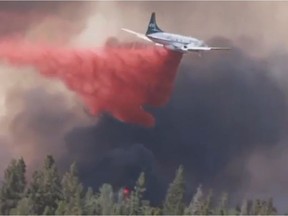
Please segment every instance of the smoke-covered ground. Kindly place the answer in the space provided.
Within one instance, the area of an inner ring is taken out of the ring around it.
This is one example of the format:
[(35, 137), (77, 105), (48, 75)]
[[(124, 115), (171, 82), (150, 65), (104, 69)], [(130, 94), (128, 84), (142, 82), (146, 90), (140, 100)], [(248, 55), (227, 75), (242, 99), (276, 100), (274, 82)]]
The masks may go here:
[[(24, 156), (30, 166), (35, 168), (46, 153), (54, 154), (63, 168), (69, 161), (76, 160), (79, 164), (82, 179), (89, 185), (97, 187), (104, 182), (111, 182), (115, 186), (132, 185), (141, 170), (147, 171), (148, 179), (148, 195), (155, 203), (161, 199), (167, 185), (179, 164), (184, 164), (189, 191), (193, 192), (196, 186), (201, 183), (218, 191), (228, 191), (233, 198), (273, 196), (280, 209), (286, 207), (288, 191), (285, 187), (288, 181), (287, 159), (287, 81), (287, 31), (285, 27), (288, 6), (286, 2), (86, 2), (32, 2), (11, 3), (0, 2), (0, 35), (20, 34), (29, 39), (49, 40), (54, 43), (66, 43), (78, 47), (87, 47), (103, 45), (109, 36), (132, 41), (136, 39), (119, 31), (122, 26), (141, 32), (145, 32), (151, 12), (156, 11), (159, 26), (164, 30), (186, 34), (205, 39), (212, 45), (228, 45), (234, 48), (228, 53), (204, 53), (202, 59), (195, 55), (185, 56), (179, 69), (175, 87), (170, 101), (166, 107), (159, 109), (148, 108), (154, 113), (157, 122), (155, 128), (149, 129), (122, 123), (108, 116), (96, 119), (86, 115), (78, 98), (61, 83), (53, 80), (47, 80), (36, 73), (34, 68), (27, 67), (20, 69), (7, 64), (1, 64), (0, 74), (1, 90), (1, 143), (0, 150), (2, 171), (12, 157)], [(16, 20), (8, 28), (5, 20)]]

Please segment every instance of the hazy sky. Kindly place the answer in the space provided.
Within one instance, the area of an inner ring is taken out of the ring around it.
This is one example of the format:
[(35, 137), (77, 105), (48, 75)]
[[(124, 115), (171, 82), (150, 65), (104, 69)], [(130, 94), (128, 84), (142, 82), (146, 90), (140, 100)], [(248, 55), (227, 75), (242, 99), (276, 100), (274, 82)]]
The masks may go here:
[(17, 34), (34, 40), (39, 39), (57, 43), (64, 43), (79, 47), (92, 47), (101, 46), (111, 36), (131, 41), (137, 39), (119, 30), (123, 27), (145, 33), (151, 12), (156, 11), (158, 25), (164, 30), (193, 36), (207, 40), (209, 44), (227, 43), (234, 48), (230, 53), (205, 53), (201, 59), (193, 55), (185, 56), (180, 67), (175, 89), (170, 102), (165, 108), (154, 110), (158, 124), (156, 128), (149, 130), (120, 123), (107, 117), (96, 123), (83, 112), (82, 106), (73, 93), (69, 91), (59, 81), (43, 79), (33, 68), (18, 69), (4, 63), (0, 65), (1, 98), (0, 138), (1, 170), (5, 167), (11, 158), (23, 156), (31, 167), (37, 167), (45, 154), (50, 153), (56, 156), (62, 168), (71, 160), (78, 160), (83, 180), (88, 184), (98, 185), (107, 181), (117, 186), (125, 184), (131, 186), (142, 168), (149, 174), (150, 196), (157, 189), (159, 197), (153, 196), (156, 200), (162, 196), (166, 185), (170, 180), (179, 164), (184, 164), (187, 175), (188, 189), (193, 191), (199, 183), (221, 190), (231, 191), (233, 197), (273, 195), (279, 205), (287, 201), (288, 190), (285, 189), (288, 181), (287, 158), (287, 140), (284, 135), (287, 129), (287, 43), (288, 32), (286, 27), (288, 3), (283, 2), (129, 2), (0, 2), (0, 34), (4, 37)]

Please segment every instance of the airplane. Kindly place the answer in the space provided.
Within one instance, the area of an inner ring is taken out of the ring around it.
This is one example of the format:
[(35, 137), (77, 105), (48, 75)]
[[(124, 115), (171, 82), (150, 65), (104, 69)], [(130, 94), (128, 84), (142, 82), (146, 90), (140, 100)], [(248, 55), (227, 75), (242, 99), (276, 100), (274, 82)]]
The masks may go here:
[(202, 40), (195, 38), (167, 32), (162, 31), (158, 26), (156, 22), (156, 16), (155, 12), (152, 12), (148, 27), (146, 33), (147, 34), (141, 34), (126, 28), (122, 28), (122, 30), (135, 35), (140, 38), (150, 42), (153, 42), (155, 45), (162, 46), (170, 50), (183, 53), (190, 52), (195, 52), (215, 50), (228, 50), (231, 48), (225, 47), (210, 47)]

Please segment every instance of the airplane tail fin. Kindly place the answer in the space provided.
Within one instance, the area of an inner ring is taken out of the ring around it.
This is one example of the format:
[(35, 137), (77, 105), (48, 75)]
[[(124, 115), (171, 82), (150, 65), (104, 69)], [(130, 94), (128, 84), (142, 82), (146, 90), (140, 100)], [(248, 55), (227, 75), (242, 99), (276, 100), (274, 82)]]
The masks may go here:
[(148, 28), (146, 32), (146, 35), (153, 34), (151, 33), (163, 32), (158, 26), (156, 22), (156, 15), (154, 11), (151, 15), (151, 17), (149, 23)]

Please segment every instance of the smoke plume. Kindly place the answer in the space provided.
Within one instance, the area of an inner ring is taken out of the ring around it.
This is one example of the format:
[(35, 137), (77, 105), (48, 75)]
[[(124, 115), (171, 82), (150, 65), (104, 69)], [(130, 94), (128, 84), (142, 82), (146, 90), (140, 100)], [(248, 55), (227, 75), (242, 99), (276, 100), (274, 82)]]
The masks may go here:
[[(218, 191), (228, 191), (231, 197), (239, 200), (245, 197), (272, 197), (282, 209), (287, 210), (287, 184), (288, 177), (285, 166), (287, 162), (287, 95), (287, 57), (287, 2), (128, 2), (103, 2), (83, 3), (53, 2), (13, 3), (1, 2), (1, 7), (9, 14), (5, 20), (1, 18), (0, 32), (1, 37), (17, 33), (29, 40), (43, 40), (59, 44), (68, 44), (82, 48), (101, 47), (110, 35), (120, 39), (137, 40), (133, 37), (120, 32), (121, 27), (126, 27), (139, 32), (144, 32), (151, 12), (156, 11), (158, 25), (164, 30), (192, 36), (207, 40), (208, 44), (229, 46), (233, 48), (229, 53), (204, 53), (201, 59), (193, 55), (185, 56), (182, 60), (171, 99), (166, 106), (157, 109), (146, 107), (155, 117), (157, 123), (155, 128), (144, 128), (122, 123), (106, 115), (100, 121), (94, 122), (84, 114), (73, 92), (56, 80), (46, 79), (30, 67), (17, 67), (2, 63), (0, 69), (1, 107), (1, 137), (1, 168), (5, 167), (11, 157), (23, 156), (33, 168), (38, 164), (41, 157), (48, 153), (55, 155), (61, 165), (76, 160), (80, 167), (81, 178), (87, 184), (96, 188), (104, 182), (110, 182), (116, 187), (133, 184), (140, 172), (144, 170), (147, 174), (148, 188), (147, 193), (153, 202), (158, 202), (163, 198), (167, 184), (171, 180), (178, 165), (183, 164), (185, 168), (188, 191), (193, 192), (199, 183)], [(49, 128), (53, 134), (46, 133), (40, 128)], [(12, 21), (10, 25), (6, 25), (7, 20)], [(58, 118), (62, 118), (60, 125)]]
[[(60, 81), (54, 80), (49, 80), (38, 74), (36, 70), (30, 66), (18, 68), (6, 63), (2, 61), (0, 67), (0, 126), (1, 130), (0, 135), (0, 150), (1, 154), (0, 179), (2, 179), (3, 172), (12, 158), (24, 157), (27, 164), (29, 173), (39, 166), (45, 155), (52, 154), (57, 159), (62, 158), (65, 153), (65, 148), (64, 137), (68, 131), (72, 129), (75, 125), (82, 126), (95, 123), (95, 119), (91, 119), (83, 112), (83, 108), (76, 96), (63, 85)], [(28, 41), (38, 41), (56, 44), (67, 44), (76, 35), (84, 29), (86, 18), (89, 14), (87, 7), (90, 3), (70, 2), (0, 2), (0, 39), (15, 37), (24, 38)]]
[[(105, 172), (105, 176), (111, 176), (110, 181), (117, 185), (113, 180), (117, 178), (115, 170), (121, 171), (125, 179), (118, 182), (119, 184), (124, 182), (128, 185), (137, 179), (135, 172), (139, 174), (140, 170), (147, 170), (148, 175), (152, 175), (157, 181), (152, 184), (148, 185), (151, 191), (160, 190), (157, 195), (153, 194), (150, 198), (160, 201), (164, 195), (163, 188), (173, 176), (176, 168), (181, 164), (185, 166), (188, 191), (193, 192), (195, 188), (200, 183), (217, 191), (229, 191), (233, 196), (244, 198), (246, 189), (251, 182), (259, 172), (252, 172), (247, 166), (249, 159), (260, 146), (269, 149), (281, 141), (281, 136), (286, 125), (286, 109), (285, 96), (275, 80), (270, 77), (266, 65), (261, 61), (251, 59), (234, 46), (230, 54), (207, 54), (202, 58), (185, 58), (179, 69), (179, 74), (171, 101), (163, 109), (152, 110), (158, 122), (155, 129), (141, 129), (137, 127), (122, 124), (108, 117), (99, 126), (77, 129), (70, 133), (67, 139), (69, 146), (71, 158), (76, 158), (79, 162), (83, 171), (82, 175), (87, 184), (99, 186), (101, 182), (97, 176)], [(118, 162), (122, 157), (123, 163), (118, 163), (117, 170), (109, 161), (113, 160), (111, 154), (116, 148), (120, 148), (124, 151), (130, 152), (135, 143), (140, 143), (144, 146), (143, 153), (149, 151), (157, 161), (153, 169), (160, 169), (156, 172), (152, 172), (145, 160), (139, 161), (127, 161), (124, 153), (112, 154)], [(270, 196), (266, 192), (264, 196)], [(80, 156), (85, 154), (85, 158)]]

